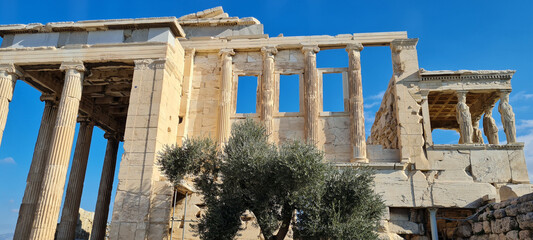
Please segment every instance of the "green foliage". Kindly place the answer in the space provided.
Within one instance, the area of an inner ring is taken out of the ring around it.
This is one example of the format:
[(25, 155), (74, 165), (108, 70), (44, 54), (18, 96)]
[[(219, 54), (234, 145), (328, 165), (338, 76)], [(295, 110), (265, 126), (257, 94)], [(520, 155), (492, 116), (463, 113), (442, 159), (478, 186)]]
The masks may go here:
[(372, 188), (373, 178), (373, 172), (369, 169), (364, 168), (360, 169), (348, 169), (333, 169), (328, 172), (324, 185), (320, 186), (318, 200), (315, 198), (312, 204), (308, 204), (301, 208), (298, 215), (298, 221), (295, 228), (295, 235), (303, 239), (328, 239), (332, 240), (369, 239), (378, 239), (375, 231), (382, 212), (385, 206), (379, 196), (374, 193)]
[[(278, 147), (270, 143), (264, 127), (251, 120), (247, 120), (233, 125), (231, 136), (222, 151), (217, 151), (216, 144), (208, 139), (196, 140), (188, 140), (180, 147), (168, 147), (160, 154), (159, 161), (162, 170), (172, 182), (177, 183), (187, 174), (195, 175), (195, 186), (203, 196), (207, 207), (206, 214), (195, 227), (201, 239), (215, 239), (219, 240), (234, 239), (237, 235), (241, 225), (241, 216), (247, 209), (253, 213), (265, 239), (284, 239), (290, 225), (295, 224), (293, 228), (298, 236), (305, 239), (371, 239), (376, 237), (373, 232), (376, 228), (383, 206), (381, 199), (371, 191), (372, 173), (367, 170), (344, 169), (340, 170), (331, 167), (323, 162), (323, 154), (313, 146), (296, 141), (290, 141)], [(299, 220), (292, 222), (295, 212)]]

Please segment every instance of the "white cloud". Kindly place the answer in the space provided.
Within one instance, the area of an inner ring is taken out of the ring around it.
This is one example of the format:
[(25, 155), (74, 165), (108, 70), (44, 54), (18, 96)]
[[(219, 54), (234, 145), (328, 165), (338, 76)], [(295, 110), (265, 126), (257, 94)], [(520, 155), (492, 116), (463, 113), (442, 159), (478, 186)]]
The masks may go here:
[(381, 100), (383, 98), (385, 91), (382, 91), (378, 93), (378, 94), (367, 97), (366, 99), (371, 100), (379, 100), (377, 99)]
[(16, 213), (20, 212), (19, 211), (19, 209), (11, 209), (11, 212)]
[(380, 104), (382, 102), (375, 101), (377, 102), (373, 102), (368, 104), (364, 104), (364, 108), (367, 109), (371, 108)]
[(511, 101), (517, 101), (533, 99), (533, 94), (528, 93), (525, 91), (522, 91), (515, 93), (511, 95), (510, 100)]
[(5, 157), (7, 158), (0, 159), (0, 164), (14, 164), (16, 163), (14, 159), (11, 157)]
[(533, 129), (533, 120), (520, 120), (518, 124), (516, 126), (516, 130), (526, 130), (531, 128), (532, 131)]

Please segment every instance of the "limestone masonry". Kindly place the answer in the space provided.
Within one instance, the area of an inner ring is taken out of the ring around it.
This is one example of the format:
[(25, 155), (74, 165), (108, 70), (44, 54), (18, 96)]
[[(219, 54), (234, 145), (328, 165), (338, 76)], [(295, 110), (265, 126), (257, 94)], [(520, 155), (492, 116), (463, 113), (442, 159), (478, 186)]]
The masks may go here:
[[(513, 70), (453, 71), (427, 71), (419, 67), (416, 47), (418, 39), (408, 37), (406, 32), (356, 33), (333, 36), (268, 37), (258, 19), (231, 17), (219, 7), (180, 17), (107, 20), (0, 26), (0, 36), (4, 39), (0, 48), (0, 141), (16, 81), (22, 80), (40, 91), (45, 105), (40, 129), (15, 232), (15, 239), (53, 239), (57, 230), (57, 239), (74, 239), (93, 127), (106, 130), (107, 148), (90, 239), (104, 240), (108, 220), (110, 239), (197, 239), (190, 225), (200, 217), (204, 208), (200, 197), (186, 180), (175, 189), (158, 170), (157, 154), (165, 145), (180, 144), (185, 137), (211, 137), (222, 143), (227, 140), (232, 123), (250, 118), (264, 123), (273, 143), (296, 139), (312, 142), (324, 151), (327, 161), (340, 167), (369, 166), (376, 169), (375, 190), (383, 196), (387, 206), (379, 231), (383, 239), (427, 239), (451, 236), (448, 231), (463, 228), (459, 221), (474, 214), (478, 208), (488, 203), (496, 203), (532, 192), (526, 167), (523, 143), (516, 142), (515, 118), (509, 99)], [(360, 53), (367, 47), (390, 47), (394, 71), (368, 136), (365, 131)], [(323, 76), (333, 73), (342, 74), (345, 112), (323, 112)], [(236, 113), (238, 85), (247, 75), (257, 78), (256, 113), (246, 114)], [(279, 112), (280, 80), (292, 74), (300, 87), (293, 93), (299, 96), (300, 112)], [(349, 64), (335, 68), (316, 68), (317, 52), (345, 48)], [(517, 215), (518, 227), (506, 231), (494, 227), (485, 231), (485, 221), (473, 224), (472, 234), (532, 234), (518, 230), (533, 223), (520, 223), (522, 218), (533, 219), (529, 214)], [(124, 141), (124, 153), (120, 159), (119, 181), (111, 219), (107, 219), (119, 141)], [(461, 133), (457, 144), (433, 144), (433, 129), (447, 129)], [(260, 239), (259, 231), (253, 224), (253, 212), (242, 215), (243, 229), (241, 239)], [(80, 125), (68, 186), (64, 189), (77, 121)], [(497, 134), (500, 123), (505, 131), (507, 142), (500, 141)], [(66, 200), (60, 217), (61, 200), (66, 190)], [(492, 111), (500, 111), (501, 119), (493, 119)], [(507, 222), (503, 217), (492, 221)], [(497, 209), (489, 213), (496, 215)]]

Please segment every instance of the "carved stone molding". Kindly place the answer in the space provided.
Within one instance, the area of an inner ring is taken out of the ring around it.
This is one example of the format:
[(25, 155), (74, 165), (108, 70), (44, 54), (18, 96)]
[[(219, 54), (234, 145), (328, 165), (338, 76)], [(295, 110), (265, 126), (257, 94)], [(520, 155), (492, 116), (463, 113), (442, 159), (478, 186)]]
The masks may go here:
[(154, 61), (151, 59), (142, 59), (138, 60), (134, 60), (134, 64), (135, 64), (134, 70), (145, 70), (149, 68), (149, 65)]
[(167, 59), (165, 58), (159, 58), (161, 59), (157, 59), (153, 60), (153, 64), (152, 64), (154, 69), (164, 69), (167, 62)]
[(392, 50), (392, 51), (397, 52), (408, 49), (415, 49), (418, 41), (418, 38), (414, 38), (412, 39), (398, 39), (391, 41), (390, 46)]
[(17, 66), (13, 64), (0, 64), (0, 72), (5, 72), (8, 74), (12, 74), (17, 76), (18, 77), (24, 76), (23, 75), (23, 71)]

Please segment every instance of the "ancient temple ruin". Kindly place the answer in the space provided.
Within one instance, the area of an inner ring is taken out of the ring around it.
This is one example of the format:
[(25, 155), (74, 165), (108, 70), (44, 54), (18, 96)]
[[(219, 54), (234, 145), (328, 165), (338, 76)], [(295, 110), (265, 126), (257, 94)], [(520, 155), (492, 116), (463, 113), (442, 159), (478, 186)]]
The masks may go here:
[[(93, 127), (98, 127), (106, 131), (107, 144), (91, 239), (104, 239), (106, 224), (110, 220), (110, 239), (182, 239), (196, 239), (190, 226), (202, 214), (201, 198), (185, 183), (175, 190), (162, 175), (156, 163), (157, 155), (164, 145), (179, 144), (186, 137), (210, 136), (222, 143), (229, 137), (231, 123), (250, 117), (265, 124), (273, 143), (295, 138), (312, 142), (325, 152), (326, 160), (340, 167), (369, 166), (376, 169), (375, 189), (382, 195), (388, 207), (379, 230), (384, 239), (420, 239), (445, 232), (449, 225), (441, 218), (463, 218), (488, 201), (496, 202), (531, 192), (522, 143), (517, 142), (513, 110), (508, 100), (514, 71), (427, 71), (419, 67), (416, 47), (418, 39), (408, 37), (406, 32), (357, 33), (326, 36), (271, 37), (263, 33), (263, 26), (256, 18), (231, 17), (219, 7), (180, 17), (107, 20), (0, 26), (0, 36), (4, 39), (0, 48), (0, 138), (5, 125), (14, 86), (17, 80), (24, 81), (41, 92), (45, 107), (15, 234), (16, 239), (53, 239), (57, 229), (57, 239), (72, 239), (75, 230)], [(368, 137), (365, 130), (360, 52), (369, 47), (388, 47), (391, 51), (393, 72), (381, 103)], [(323, 112), (322, 86), (323, 74), (342, 73), (344, 112)], [(249, 114), (236, 113), (237, 83), (246, 76), (254, 76), (257, 81), (257, 112)], [(280, 77), (295, 75), (300, 87), (300, 112), (279, 112)], [(317, 53), (330, 49), (346, 49), (349, 66), (337, 68), (316, 68)], [(433, 129), (450, 129), (461, 133), (457, 144), (434, 144), (432, 138)], [(118, 188), (114, 204), (110, 199), (119, 141), (123, 141), (125, 153), (119, 158), (120, 167)], [(243, 239), (259, 239), (259, 231), (252, 226), (253, 214), (243, 216)], [(64, 189), (77, 121), (80, 125), (68, 187)], [(507, 143), (498, 139), (498, 122), (504, 127)], [(491, 117), (494, 110), (501, 112), (502, 120)], [(65, 190), (67, 195), (60, 217), (61, 200)], [(110, 204), (114, 205), (112, 219), (107, 219)], [(484, 142), (482, 134), (486, 135), (488, 142)]]

